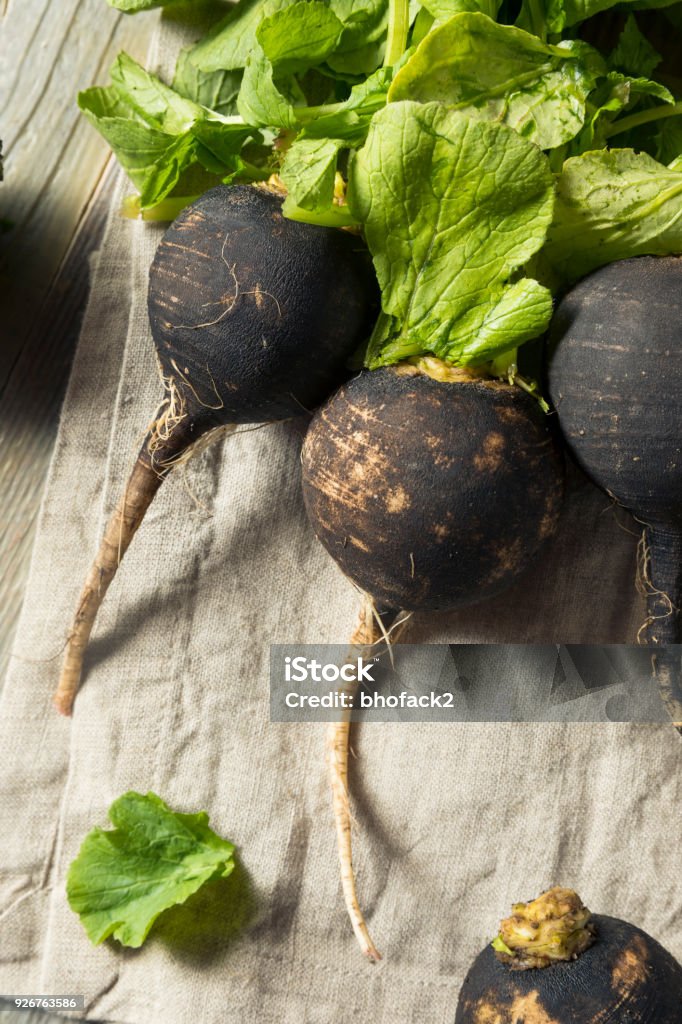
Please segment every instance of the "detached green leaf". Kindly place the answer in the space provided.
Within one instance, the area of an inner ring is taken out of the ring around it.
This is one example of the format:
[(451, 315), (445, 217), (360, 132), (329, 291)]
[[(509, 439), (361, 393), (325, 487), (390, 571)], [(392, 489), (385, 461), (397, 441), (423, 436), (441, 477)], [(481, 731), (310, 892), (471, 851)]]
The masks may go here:
[(556, 210), (547, 241), (540, 254), (541, 265), (549, 267), (563, 282), (568, 283), (607, 263), (639, 255), (662, 255), (682, 252), (682, 167), (675, 170), (664, 166), (646, 154), (624, 149), (589, 153), (567, 160), (559, 180)]
[(381, 352), (370, 360), (373, 367), (430, 351), (452, 363), (472, 364), (486, 361), (543, 332), (551, 315), (551, 295), (535, 281), (523, 277), (510, 284), (511, 278), (542, 245), (552, 216), (554, 198), (553, 181), (548, 161), (536, 147), (500, 124), (474, 121), (439, 104), (392, 103), (374, 117), (366, 145), (354, 159), (348, 197), (351, 210), (363, 224), (382, 291), (382, 306), (390, 327)]
[(266, 56), (280, 74), (303, 71), (320, 64), (335, 50), (343, 29), (342, 23), (322, 0), (300, 0), (294, 4), (263, 19), (257, 29), (256, 36)]
[(97, 945), (111, 935), (124, 945), (134, 947), (142, 945), (157, 917), (169, 907), (184, 902), (211, 878), (228, 876), (234, 868), (233, 845), (217, 836), (208, 826), (208, 816), (204, 811), (194, 815), (174, 812), (156, 795), (128, 792), (113, 803), (108, 813), (115, 830), (93, 829), (84, 840), (78, 855), (71, 865), (67, 880), (67, 895), (70, 907), (79, 915), (91, 941)]
[(497, 24), (483, 14), (465, 13), (456, 15), (426, 36), (412, 57), (397, 74), (389, 91), (389, 101), (408, 99), (424, 102), (437, 101), (473, 117), (502, 122), (543, 149), (550, 149), (568, 142), (579, 132), (584, 122), (586, 100), (597, 79), (606, 69), (599, 54), (584, 43), (568, 41), (554, 47), (544, 44), (536, 36), (517, 28)]

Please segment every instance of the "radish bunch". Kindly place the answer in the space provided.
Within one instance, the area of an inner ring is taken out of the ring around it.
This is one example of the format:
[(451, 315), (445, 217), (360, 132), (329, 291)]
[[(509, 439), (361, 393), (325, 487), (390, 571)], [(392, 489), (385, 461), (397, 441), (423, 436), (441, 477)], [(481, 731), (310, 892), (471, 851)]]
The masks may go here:
[[(563, 493), (562, 455), (535, 384), (518, 375), (516, 349), (548, 330), (555, 298), (597, 267), (640, 255), (682, 252), (682, 155), (672, 116), (682, 109), (664, 82), (651, 79), (660, 59), (632, 17), (603, 53), (579, 38), (580, 22), (595, 12), (589, 5), (492, 5), (488, 14), (436, 5), (269, 2), (262, 10), (242, 0), (178, 61), (172, 88), (122, 54), (112, 70), (112, 86), (81, 93), (80, 107), (116, 150), (140, 195), (130, 204), (152, 218), (184, 204), (197, 181), (261, 181), (277, 174), (287, 193), (285, 201), (243, 186), (216, 189), (187, 209), (165, 237), (151, 271), (149, 312), (166, 394), (86, 582), (69, 641), (56, 704), (69, 713), (97, 608), (161, 480), (194, 444), (227, 425), (283, 418), (319, 404), (343, 378), (347, 357), (360, 353), (364, 371), (339, 389), (313, 419), (303, 449), (303, 492), (313, 531), (365, 598), (353, 642), (364, 650), (395, 636), (410, 611), (453, 608), (487, 599), (512, 584), (542, 551), (556, 530)], [(643, 572), (650, 605), (642, 636), (655, 645), (679, 641), (680, 567), (680, 358), (678, 261), (661, 270), (606, 268), (565, 297), (554, 320), (550, 388), (568, 444), (592, 477), (645, 521)], [(351, 854), (348, 770), (349, 718), (329, 726), (327, 749), (346, 905), (364, 953), (378, 958), (357, 900)], [(670, 709), (677, 708), (675, 667), (664, 653), (657, 667)], [(376, 276), (370, 271), (360, 236), (369, 248)]]

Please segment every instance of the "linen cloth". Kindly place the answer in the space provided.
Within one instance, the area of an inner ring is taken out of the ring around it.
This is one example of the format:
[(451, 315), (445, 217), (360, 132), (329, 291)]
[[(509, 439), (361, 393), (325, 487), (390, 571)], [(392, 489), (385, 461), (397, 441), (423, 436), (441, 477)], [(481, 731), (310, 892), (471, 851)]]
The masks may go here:
[[(50, 706), (64, 640), (86, 570), (161, 394), (146, 315), (146, 275), (162, 228), (120, 219), (121, 180), (96, 269), (46, 492), (21, 622), (0, 709), (0, 993), (84, 993), (88, 1018), (130, 1024), (343, 1024), (360, 1019), (387, 1024), (451, 1022), (466, 968), (512, 904), (556, 883), (576, 887), (592, 910), (631, 919), (682, 958), (681, 741), (670, 726), (613, 724), (362, 724), (353, 733), (352, 791), (359, 896), (384, 960), (374, 967), (362, 959), (344, 913), (320, 726), (270, 723), (268, 719), (268, 644), (347, 641), (357, 616), (360, 598), (316, 541), (303, 513), (298, 459), (305, 421), (240, 432), (197, 457), (162, 487), (100, 610), (73, 719), (61, 719)], [(575, 472), (559, 538), (534, 570), (501, 598), (462, 612), (415, 617), (408, 638), (413, 642), (631, 643), (645, 612), (635, 591), (636, 529)], [(112, 941), (94, 949), (65, 901), (65, 873), (90, 827), (106, 824), (107, 806), (126, 789), (153, 790), (179, 811), (208, 810), (213, 828), (236, 843), (240, 865), (233, 876), (160, 919), (142, 950), (124, 950)], [(182, 39), (176, 27), (165, 25), (158, 40), (157, 60), (167, 68)]]

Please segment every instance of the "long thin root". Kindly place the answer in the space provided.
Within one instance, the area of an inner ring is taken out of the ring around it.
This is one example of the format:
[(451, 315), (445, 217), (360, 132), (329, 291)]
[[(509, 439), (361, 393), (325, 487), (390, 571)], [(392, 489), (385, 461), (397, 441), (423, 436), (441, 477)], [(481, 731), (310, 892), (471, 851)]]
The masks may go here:
[[(332, 803), (337, 835), (337, 843), (345, 905), (356, 937), (363, 953), (372, 961), (380, 960), (381, 956), (370, 936), (358, 899), (352, 859), (351, 815), (348, 782), (351, 719), (352, 709), (342, 710), (340, 720), (327, 724), (325, 739), (326, 762), (332, 795)], [(391, 630), (387, 630), (377, 613), (371, 600), (367, 597), (362, 608), (357, 626), (351, 638), (352, 650), (347, 660), (354, 662), (359, 656), (363, 656), (378, 643), (388, 640)], [(342, 691), (352, 697), (357, 689), (357, 682), (348, 682)]]
[(164, 478), (149, 462), (138, 458), (121, 499), (108, 522), (96, 558), (92, 564), (81, 593), (77, 609), (67, 641), (63, 665), (57, 688), (53, 700), (55, 706), (62, 715), (70, 715), (81, 678), (84, 655), (99, 608), (122, 559), (149, 506)]

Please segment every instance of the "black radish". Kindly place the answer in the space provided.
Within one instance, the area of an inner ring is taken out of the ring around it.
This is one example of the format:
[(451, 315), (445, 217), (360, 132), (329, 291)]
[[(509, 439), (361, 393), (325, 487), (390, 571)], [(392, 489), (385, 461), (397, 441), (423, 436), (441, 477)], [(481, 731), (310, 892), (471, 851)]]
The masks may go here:
[(614, 1024), (679, 1024), (682, 1011), (682, 966), (657, 941), (635, 926), (613, 917), (590, 914), (574, 891), (555, 887), (528, 904), (515, 904), (512, 916), (503, 921), (497, 939), (480, 953), (469, 970), (461, 988), (454, 1024)]
[(408, 364), (364, 373), (342, 386), (314, 417), (307, 432), (302, 453), (304, 500), (315, 534), (348, 577), (378, 604), (398, 610), (450, 609), (487, 599), (505, 589), (527, 568), (555, 531), (563, 494), (563, 463), (547, 419), (535, 399), (516, 386), (451, 370), (449, 380), (437, 380)]
[[(549, 424), (536, 399), (518, 387), (454, 368), (431, 359), (363, 373), (340, 388), (312, 419), (302, 451), (304, 501), (314, 532), (344, 572), (366, 595), (354, 643), (365, 646), (396, 639), (408, 613), (420, 609), (449, 609), (483, 600), (507, 588), (535, 559), (556, 529), (563, 495), (563, 460)], [(349, 719), (328, 725), (326, 747), (346, 909), (363, 952), (372, 960), (379, 958), (359, 907), (352, 864), (351, 823), (348, 794)]]
[(262, 188), (218, 186), (185, 209), (163, 237), (150, 270), (148, 303), (151, 326), (165, 395), (139, 453), (123, 495), (110, 520), (83, 589), (69, 636), (55, 703), (60, 712), (69, 715), (81, 676), (84, 652), (100, 605), (122, 558), (164, 478), (193, 447), (229, 425), (272, 421), (293, 417), (316, 406), (345, 375), (346, 361), (366, 336), (378, 309), (378, 291), (371, 263), (359, 238), (347, 232), (290, 221), (281, 216), (281, 196)]
[[(682, 596), (682, 257), (664, 257), (640, 257), (610, 264), (586, 277), (561, 299), (552, 321), (548, 357), (548, 387), (567, 446), (585, 472), (643, 525), (639, 576), (647, 595), (647, 616), (638, 638), (654, 646), (680, 644), (680, 607)], [(682, 696), (674, 652), (666, 651), (657, 658), (662, 689), (676, 721), (681, 721)]]

